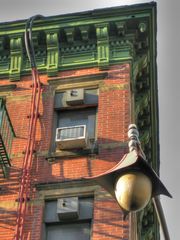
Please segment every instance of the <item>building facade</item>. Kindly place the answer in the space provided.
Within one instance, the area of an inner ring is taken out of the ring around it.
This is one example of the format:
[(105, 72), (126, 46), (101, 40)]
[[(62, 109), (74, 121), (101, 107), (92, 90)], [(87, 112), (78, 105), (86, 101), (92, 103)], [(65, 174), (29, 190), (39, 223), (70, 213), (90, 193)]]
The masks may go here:
[[(130, 123), (136, 123), (140, 132), (140, 138), (143, 149), (151, 166), (158, 172), (159, 168), (158, 113), (156, 63), (156, 4), (152, 3), (95, 10), (85, 12), (44, 18), (34, 21), (32, 32), (36, 62), (41, 83), (40, 90), (40, 97), (35, 136), (29, 136), (29, 129), (31, 125), (31, 110), (34, 84), (32, 80), (30, 63), (25, 49), (24, 36), (26, 20), (0, 24), (0, 150), (1, 177), (0, 182), (0, 238), (5, 240), (12, 239), (52, 240), (59, 239), (80, 240), (130, 239), (159, 240), (159, 231), (155, 211), (150, 202), (144, 210), (136, 214), (130, 214), (128, 218), (124, 221), (122, 212), (114, 199), (102, 188), (93, 182), (83, 179), (87, 177), (97, 175), (113, 167), (128, 151), (128, 142), (127, 131)], [(27, 143), (31, 144), (32, 138), (36, 139), (32, 149), (27, 151)], [(31, 160), (27, 165), (27, 159)]]

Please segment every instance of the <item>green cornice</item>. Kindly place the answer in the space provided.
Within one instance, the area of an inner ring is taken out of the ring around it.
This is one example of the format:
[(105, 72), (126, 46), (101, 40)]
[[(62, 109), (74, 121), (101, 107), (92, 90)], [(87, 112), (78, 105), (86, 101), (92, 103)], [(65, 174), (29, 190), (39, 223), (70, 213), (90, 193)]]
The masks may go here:
[[(35, 49), (37, 65), (40, 72), (46, 73), (50, 76), (56, 76), (59, 71), (71, 69), (99, 66), (100, 69), (105, 69), (110, 65), (122, 62), (135, 61), (143, 52), (147, 47), (150, 35), (149, 34), (150, 29), (149, 24), (152, 18), (153, 12), (156, 7), (156, 3), (151, 3), (120, 7), (116, 7), (104, 9), (100, 9), (79, 13), (48, 17), (35, 21), (33, 28), (33, 38)], [(0, 23), (0, 78), (9, 78), (14, 81), (19, 80), (22, 75), (29, 74), (30, 66), (25, 52), (24, 39), (24, 33), (26, 20), (4, 23)]]
[[(114, 21), (118, 19), (121, 20), (127, 20), (132, 18), (148, 16), (152, 11), (152, 9), (156, 7), (156, 3), (154, 2), (150, 2), (150, 3), (130, 5), (128, 6), (123, 6), (108, 8), (97, 9), (83, 12), (72, 13), (68, 14), (53, 16), (46, 17), (44, 20), (37, 20), (37, 24), (36, 28), (43, 30), (42, 27), (45, 29), (52, 28), (53, 25), (55, 27), (53, 28), (67, 27), (91, 24), (97, 23), (105, 21), (106, 22), (108, 18), (110, 21)], [(26, 21), (26, 19), (22, 20), (16, 20), (18, 21), (0, 23), (0, 31), (5, 33), (6, 32), (7, 34), (16, 33), (16, 30), (20, 30), (17, 32), (24, 32), (25, 25)]]

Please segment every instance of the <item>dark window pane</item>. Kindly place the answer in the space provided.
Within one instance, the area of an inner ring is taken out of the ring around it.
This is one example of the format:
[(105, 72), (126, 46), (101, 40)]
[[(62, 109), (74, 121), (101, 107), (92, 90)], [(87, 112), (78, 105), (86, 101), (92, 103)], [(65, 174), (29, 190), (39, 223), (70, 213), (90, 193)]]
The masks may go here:
[(85, 92), (85, 103), (88, 104), (97, 104), (98, 102), (98, 90), (96, 89), (86, 89)]
[(65, 92), (60, 92), (62, 93), (57, 93), (55, 94), (55, 98), (54, 107), (56, 108), (60, 108), (64, 106), (65, 104), (66, 106), (66, 103)]
[(61, 139), (70, 139), (79, 137), (83, 137), (84, 133), (84, 126), (79, 125), (81, 126), (77, 127), (72, 127), (61, 129), (61, 131), (59, 131), (59, 135), (58, 138)]
[(81, 110), (71, 110), (73, 111), (60, 112), (59, 115), (58, 127), (66, 127), (80, 125), (87, 125), (88, 121), (88, 114), (89, 112)]
[(76, 223), (72, 224), (66, 224), (50, 226), (47, 226), (47, 240), (89, 240), (90, 238), (90, 223)]

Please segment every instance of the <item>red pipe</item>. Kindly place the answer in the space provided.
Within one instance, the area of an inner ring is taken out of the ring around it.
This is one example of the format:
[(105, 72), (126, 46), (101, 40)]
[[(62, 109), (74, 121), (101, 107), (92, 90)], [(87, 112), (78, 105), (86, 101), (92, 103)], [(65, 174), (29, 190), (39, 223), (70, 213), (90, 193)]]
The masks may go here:
[(30, 122), (28, 136), (28, 140), (26, 148), (25, 155), (23, 161), (23, 172), (20, 187), (19, 195), (18, 200), (19, 200), (18, 209), (18, 215), (16, 228), (16, 232), (17, 234), (16, 239), (19, 239), (19, 233), (21, 226), (22, 217), (21, 215), (23, 211), (23, 204), (24, 190), (26, 183), (26, 176), (29, 154), (30, 145), (32, 137), (32, 133), (33, 121), (34, 121), (33, 116), (35, 103), (36, 95), (36, 88), (35, 81), (33, 81), (32, 98), (31, 106), (30, 117)]
[[(35, 100), (33, 105), (32, 116), (33, 121), (31, 126), (30, 143), (29, 148), (27, 154), (26, 170), (25, 173), (26, 175), (24, 176), (25, 181), (24, 192), (24, 196), (25, 200), (24, 204), (22, 204), (23, 207), (21, 212), (22, 214), (21, 218), (22, 222), (20, 222), (21, 224), (20, 231), (19, 235), (22, 236), (23, 234), (23, 227), (25, 216), (26, 210), (26, 206), (27, 206), (26, 202), (30, 193), (28, 193), (28, 188), (30, 185), (30, 178), (29, 173), (30, 175), (30, 170), (32, 163), (33, 150), (35, 139), (35, 134), (37, 118), (39, 101), (39, 96), (37, 100), (37, 75), (35, 70), (33, 71), (34, 83), (34, 89), (36, 90), (34, 96), (35, 96)], [(38, 91), (39, 93), (41, 92), (39, 91)], [(40, 94), (39, 95), (40, 97)]]
[(29, 200), (30, 196), (30, 184), (31, 186), (30, 172), (32, 165), (33, 156), (35, 141), (36, 132), (36, 128), (39, 111), (39, 106), (41, 91), (41, 86), (39, 76), (37, 71), (36, 68), (32, 68), (33, 86), (32, 93), (32, 97), (30, 114), (30, 118), (28, 136), (28, 140), (27, 142), (25, 155), (23, 161), (23, 171), (20, 186), (18, 198), (18, 206), (17, 213), (18, 211), (17, 221), (14, 240), (21, 240), (23, 239), (25, 215), (26, 215), (27, 201)]
[[(30, 172), (32, 165), (33, 155), (35, 142), (36, 128), (39, 111), (39, 105), (41, 89), (39, 78), (38, 74), (37, 73), (36, 68), (34, 71), (36, 83), (36, 90), (37, 88), (36, 94), (36, 98), (35, 107), (34, 116), (33, 114), (34, 120), (32, 130), (32, 136), (30, 148), (29, 155), (29, 159), (27, 167), (26, 178), (25, 193), (27, 201), (30, 197), (30, 183), (31, 181), (30, 176)], [(22, 216), (23, 222), (25, 218), (26, 208), (27, 204), (25, 204), (25, 208)], [(21, 234), (23, 234), (23, 228), (21, 228)]]

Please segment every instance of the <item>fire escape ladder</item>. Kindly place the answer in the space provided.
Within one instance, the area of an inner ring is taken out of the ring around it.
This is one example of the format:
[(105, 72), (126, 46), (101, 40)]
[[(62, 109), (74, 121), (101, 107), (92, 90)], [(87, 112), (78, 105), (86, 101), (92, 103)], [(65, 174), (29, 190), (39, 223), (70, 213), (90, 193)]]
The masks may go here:
[(6, 148), (3, 141), (1, 134), (0, 136), (0, 163), (2, 170), (2, 174), (3, 172), (4, 177), (6, 177), (6, 168), (10, 166), (11, 164), (10, 165), (10, 160), (6, 150)]
[(15, 136), (15, 134), (6, 108), (4, 99), (0, 98), (0, 165), (1, 169), (0, 176), (3, 175), (3, 177), (7, 177), (7, 168), (11, 166), (10, 159), (11, 149), (12, 141)]

